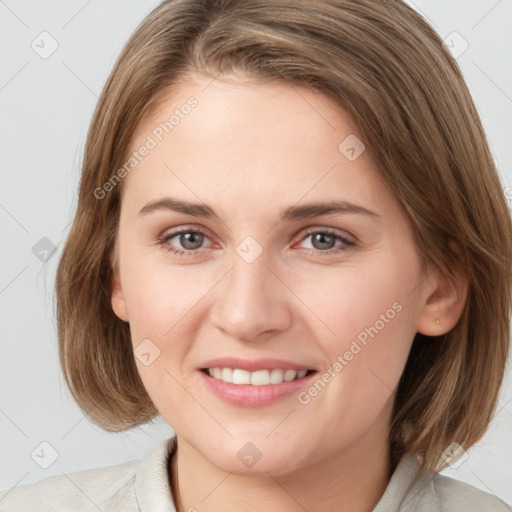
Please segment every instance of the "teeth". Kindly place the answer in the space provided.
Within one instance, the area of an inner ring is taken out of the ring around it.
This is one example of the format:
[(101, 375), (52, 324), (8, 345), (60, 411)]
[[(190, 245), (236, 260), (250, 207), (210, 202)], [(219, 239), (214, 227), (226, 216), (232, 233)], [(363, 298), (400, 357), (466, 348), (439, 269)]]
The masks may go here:
[(240, 369), (222, 368), (208, 368), (209, 375), (214, 378), (225, 382), (237, 384), (246, 384), (259, 385), (278, 384), (284, 381), (290, 381), (304, 377), (308, 371), (304, 369), (299, 371), (291, 370), (274, 369), (270, 370), (260, 370), (252, 372)]

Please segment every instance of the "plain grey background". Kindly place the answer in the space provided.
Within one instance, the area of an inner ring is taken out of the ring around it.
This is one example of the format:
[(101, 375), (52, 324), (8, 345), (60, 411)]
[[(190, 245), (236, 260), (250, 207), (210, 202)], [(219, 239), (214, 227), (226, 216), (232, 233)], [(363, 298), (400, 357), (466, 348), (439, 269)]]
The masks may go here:
[[(75, 207), (81, 158), (89, 122), (98, 96), (123, 45), (139, 23), (159, 2), (152, 0), (127, 0), (117, 2), (105, 0), (49, 0), (42, 2), (23, 0), (0, 0), (0, 43), (3, 49), (0, 59), (0, 160), (1, 164), (0, 217), (2, 240), (2, 263), (0, 267), (0, 461), (0, 490), (35, 481), (51, 475), (118, 463), (142, 456), (160, 440), (172, 435), (172, 429), (163, 421), (123, 433), (108, 433), (91, 424), (71, 399), (60, 372), (53, 304), (53, 287), (56, 267)], [(463, 72), (482, 119), (507, 197), (512, 200), (512, 30), (512, 0), (476, 0), (469, 1), (417, 0), (407, 2), (425, 17), (452, 49)], [(509, 366), (496, 414), (486, 435), (469, 453), (463, 464), (442, 472), (512, 502), (512, 378)]]

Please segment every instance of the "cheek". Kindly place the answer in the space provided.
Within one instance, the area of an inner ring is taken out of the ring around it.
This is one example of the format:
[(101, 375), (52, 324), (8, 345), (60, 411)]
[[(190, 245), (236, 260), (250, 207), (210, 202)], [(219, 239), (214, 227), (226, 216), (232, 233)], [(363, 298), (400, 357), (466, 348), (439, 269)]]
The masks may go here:
[(165, 343), (169, 339), (178, 339), (177, 333), (187, 325), (190, 314), (212, 287), (215, 281), (194, 265), (164, 265), (160, 262), (145, 261), (142, 257), (139, 264), (134, 260), (127, 262), (124, 271), (127, 278), (123, 284), (134, 344), (142, 338), (148, 337), (157, 340), (159, 344)]
[(382, 258), (376, 257), (364, 263), (350, 264), (336, 268), (322, 267), (307, 276), (297, 276), (294, 280), (292, 286), (298, 297), (302, 299), (308, 308), (331, 335), (324, 338), (332, 340), (334, 346), (342, 338), (356, 336), (366, 328), (378, 322), (379, 331), (382, 330), (381, 314), (387, 327), (389, 319), (393, 323), (403, 315), (397, 314), (409, 299), (408, 295), (414, 278), (412, 269), (400, 265), (401, 260), (397, 260), (391, 255), (382, 254)]
[[(201, 302), (218, 280), (218, 274), (202, 272), (194, 265), (162, 265), (162, 262), (148, 261), (141, 257), (138, 262), (135, 257), (125, 262), (123, 288), (128, 309), (132, 342), (135, 352), (137, 367), (144, 386), (158, 409), (180, 410), (189, 405), (190, 396), (185, 393), (179, 383), (182, 379), (182, 372), (187, 363), (187, 356), (194, 342), (199, 336), (197, 332), (201, 325), (197, 317), (206, 315)], [(150, 352), (150, 364), (146, 364), (148, 357), (139, 357)]]
[(196, 323), (190, 321), (194, 318), (195, 307), (206, 292), (205, 282), (200, 280), (193, 284), (192, 274), (198, 275), (192, 270), (193, 266), (187, 267), (188, 270), (147, 264), (139, 266), (132, 262), (131, 267), (127, 264), (125, 268), (126, 274), (131, 273), (125, 296), (128, 303), (131, 335), (138, 371), (144, 386), (159, 411), (165, 411), (165, 417), (168, 422), (176, 421), (174, 413), (190, 407), (190, 398), (179, 383), (182, 381), (181, 368), (195, 336)]
[(307, 297), (306, 302), (316, 317), (309, 325), (315, 325), (316, 338), (327, 358), (325, 371), (332, 367), (331, 372), (345, 376), (337, 381), (358, 388), (354, 392), (363, 398), (376, 392), (376, 387), (381, 387), (383, 397), (389, 396), (401, 376), (415, 332), (414, 306), (410, 292), (417, 277), (414, 260), (398, 258), (390, 252), (364, 265), (340, 267), (335, 273), (332, 268), (319, 272), (306, 283), (297, 279), (294, 284), (300, 297)]

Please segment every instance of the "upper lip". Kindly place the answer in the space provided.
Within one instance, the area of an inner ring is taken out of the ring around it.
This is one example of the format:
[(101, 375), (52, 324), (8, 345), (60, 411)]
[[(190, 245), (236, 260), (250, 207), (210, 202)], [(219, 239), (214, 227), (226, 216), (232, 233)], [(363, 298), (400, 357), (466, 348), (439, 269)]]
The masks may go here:
[(233, 357), (222, 357), (205, 361), (199, 369), (216, 368), (237, 368), (252, 372), (265, 369), (276, 369), (307, 370), (314, 369), (310, 366), (274, 358), (248, 359)]

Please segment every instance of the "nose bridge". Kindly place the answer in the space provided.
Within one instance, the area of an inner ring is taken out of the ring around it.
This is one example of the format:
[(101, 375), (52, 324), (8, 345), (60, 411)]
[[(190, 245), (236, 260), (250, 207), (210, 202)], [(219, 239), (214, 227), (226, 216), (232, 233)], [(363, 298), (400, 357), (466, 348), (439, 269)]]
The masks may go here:
[(233, 255), (231, 269), (219, 290), (215, 303), (214, 312), (212, 319), (216, 326), (234, 338), (246, 340), (254, 339), (263, 332), (274, 330), (285, 329), (290, 322), (291, 316), (281, 284), (270, 269), (272, 265), (265, 250), (255, 257), (254, 248), (249, 245), (241, 244)]
[(253, 298), (258, 295), (265, 295), (272, 275), (268, 267), (270, 264), (267, 255), (262, 253), (253, 259), (247, 259), (245, 254), (240, 255), (243, 246), (239, 246), (232, 260), (232, 269), (228, 277), (227, 289), (226, 293), (230, 295), (232, 299), (243, 301), (249, 298)]

